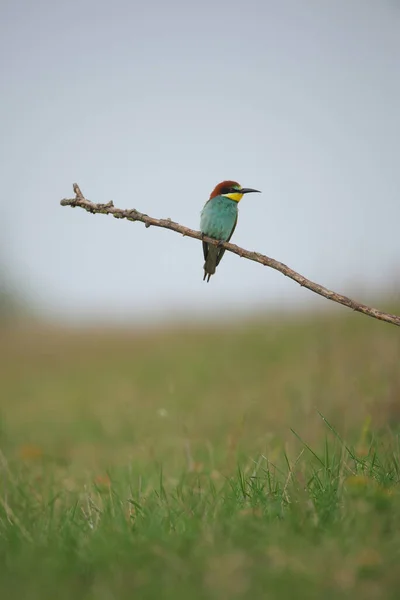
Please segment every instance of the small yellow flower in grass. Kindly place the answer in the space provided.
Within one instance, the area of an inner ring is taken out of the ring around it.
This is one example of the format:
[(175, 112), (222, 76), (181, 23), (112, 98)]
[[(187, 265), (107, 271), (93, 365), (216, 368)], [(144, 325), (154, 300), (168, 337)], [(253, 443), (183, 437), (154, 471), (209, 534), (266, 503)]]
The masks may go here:
[(35, 444), (27, 444), (20, 446), (18, 451), (19, 457), (23, 460), (37, 460), (43, 457), (43, 449)]
[(376, 573), (376, 572), (382, 564), (383, 561), (381, 555), (373, 548), (365, 548), (357, 555), (356, 562), (360, 575), (370, 576)]
[(368, 446), (366, 445), (359, 444), (356, 448), (356, 453), (358, 457), (363, 458), (367, 457), (369, 453), (370, 450)]
[(353, 489), (359, 489), (366, 488), (372, 485), (375, 485), (375, 481), (372, 479), (364, 475), (354, 475), (346, 478), (345, 483), (346, 487)]
[(193, 462), (189, 470), (191, 472), (198, 473), (202, 473), (204, 470), (204, 464), (201, 462)]
[(373, 504), (377, 509), (384, 509), (390, 506), (394, 492), (393, 488), (389, 488), (382, 485), (374, 479), (365, 475), (354, 475), (349, 477), (345, 481), (345, 488), (351, 493), (353, 497), (361, 498), (366, 501)]
[(111, 481), (108, 475), (97, 475), (94, 482), (97, 488), (101, 491), (106, 491), (111, 485)]

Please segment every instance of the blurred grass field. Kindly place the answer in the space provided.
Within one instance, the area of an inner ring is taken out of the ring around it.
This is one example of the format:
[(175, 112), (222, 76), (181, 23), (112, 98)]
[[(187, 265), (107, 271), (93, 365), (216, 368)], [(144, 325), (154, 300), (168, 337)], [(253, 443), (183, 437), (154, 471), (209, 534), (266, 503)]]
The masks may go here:
[(334, 315), (270, 317), (222, 325), (177, 326), (158, 330), (78, 330), (36, 326), (2, 329), (0, 336), (0, 460), (2, 481), (0, 495), (0, 589), (4, 598), (158, 598), (355, 598), (397, 598), (400, 579), (399, 433), (400, 429), (400, 340), (398, 328), (343, 310)]

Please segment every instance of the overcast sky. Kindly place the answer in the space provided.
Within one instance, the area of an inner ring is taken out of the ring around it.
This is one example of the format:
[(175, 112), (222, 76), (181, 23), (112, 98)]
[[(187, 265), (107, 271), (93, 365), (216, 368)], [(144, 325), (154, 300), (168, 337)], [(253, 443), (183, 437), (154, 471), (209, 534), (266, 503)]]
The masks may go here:
[(379, 291), (399, 272), (400, 246), (400, 4), (394, 0), (204, 0), (200, 2), (169, 0), (60, 1), (2, 0), (0, 12), (1, 108), (0, 150), (2, 231), (12, 266), (38, 304), (50, 314), (73, 318), (96, 314), (142, 316), (160, 312), (230, 310), (255, 304), (268, 306), (309, 302), (311, 293), (273, 271), (227, 253), (211, 283), (202, 283), (202, 253), (200, 243), (173, 233), (59, 206), (59, 199), (72, 196), (72, 183), (77, 180), (86, 196), (97, 203), (113, 200), (117, 207), (134, 207), (155, 217), (169, 217), (197, 230), (200, 210), (216, 183), (229, 178), (264, 192), (244, 197), (233, 242), (281, 260), (310, 278), (344, 293), (355, 289)]

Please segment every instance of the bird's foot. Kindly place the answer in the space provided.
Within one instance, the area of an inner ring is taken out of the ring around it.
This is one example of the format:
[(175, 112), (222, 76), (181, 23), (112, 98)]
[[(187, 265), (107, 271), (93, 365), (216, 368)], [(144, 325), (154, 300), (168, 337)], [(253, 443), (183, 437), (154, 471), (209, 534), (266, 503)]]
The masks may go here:
[(224, 240), (219, 240), (217, 246), (217, 248), (222, 248), (224, 243)]

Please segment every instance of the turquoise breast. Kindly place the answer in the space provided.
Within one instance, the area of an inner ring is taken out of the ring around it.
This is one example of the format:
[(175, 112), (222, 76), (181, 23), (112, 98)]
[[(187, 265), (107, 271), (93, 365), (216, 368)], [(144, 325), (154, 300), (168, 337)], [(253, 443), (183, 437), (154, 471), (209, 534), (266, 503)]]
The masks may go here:
[(201, 232), (210, 237), (221, 240), (226, 240), (230, 237), (236, 221), (238, 213), (238, 203), (223, 196), (216, 196), (207, 202), (201, 213), (200, 226)]

